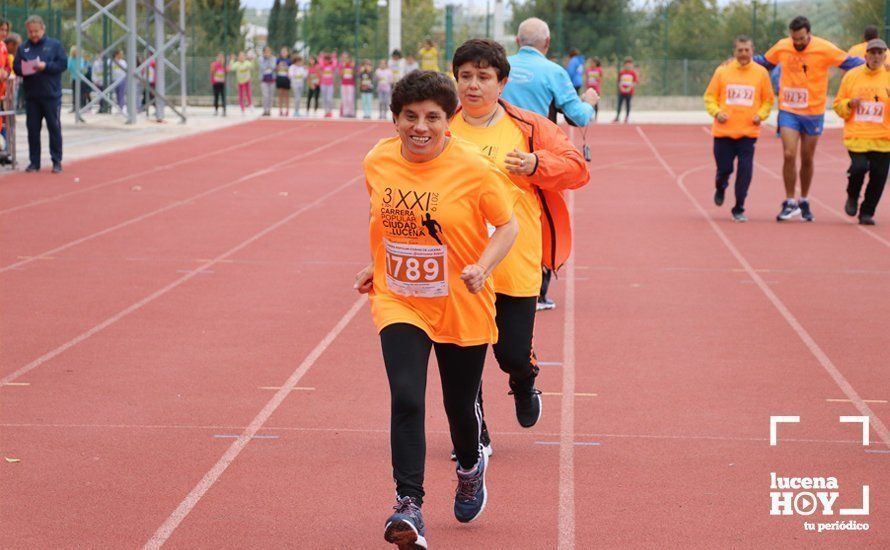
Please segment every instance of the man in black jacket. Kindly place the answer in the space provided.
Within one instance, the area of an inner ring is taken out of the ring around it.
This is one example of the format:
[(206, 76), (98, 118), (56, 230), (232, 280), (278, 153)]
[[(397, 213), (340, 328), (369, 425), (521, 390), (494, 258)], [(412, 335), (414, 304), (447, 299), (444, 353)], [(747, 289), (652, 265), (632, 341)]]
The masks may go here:
[(45, 36), (45, 25), (41, 17), (32, 14), (25, 23), (29, 40), (19, 48), (14, 61), (14, 69), (17, 75), (22, 75), (26, 107), (26, 121), (28, 132), (30, 162), (26, 172), (37, 172), (40, 168), (40, 139), (41, 123), (45, 119), (49, 135), (50, 150), (54, 173), (62, 172), (62, 139), (60, 119), (61, 103), (61, 74), (67, 69), (67, 57), (59, 41)]

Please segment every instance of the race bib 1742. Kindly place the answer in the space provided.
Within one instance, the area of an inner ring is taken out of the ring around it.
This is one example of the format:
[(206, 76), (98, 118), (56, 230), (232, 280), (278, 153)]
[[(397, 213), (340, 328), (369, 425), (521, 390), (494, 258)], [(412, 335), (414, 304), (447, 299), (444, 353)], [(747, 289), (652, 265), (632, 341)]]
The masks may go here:
[(861, 101), (855, 110), (854, 119), (855, 122), (875, 123), (881, 124), (884, 120), (884, 102)]
[(782, 91), (782, 106), (794, 109), (804, 109), (808, 107), (808, 90), (805, 88), (784, 88)]
[(396, 243), (385, 240), (386, 272), (387, 287), (394, 293), (399, 295), (429, 298), (448, 296), (447, 265), (447, 249), (445, 245), (436, 246), (416, 245)]
[(744, 85), (728, 84), (726, 87), (726, 105), (736, 105), (750, 107), (754, 105), (755, 88), (752, 86)]

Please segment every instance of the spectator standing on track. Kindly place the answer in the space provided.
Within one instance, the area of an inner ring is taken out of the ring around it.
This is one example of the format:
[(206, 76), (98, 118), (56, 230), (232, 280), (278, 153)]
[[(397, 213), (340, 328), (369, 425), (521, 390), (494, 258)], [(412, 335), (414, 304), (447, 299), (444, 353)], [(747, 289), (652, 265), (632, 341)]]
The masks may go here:
[[(603, 76), (603, 72), (601, 60), (597, 57), (593, 57), (590, 61), (585, 73), (585, 85), (586, 89), (592, 89), (597, 93), (597, 97), (601, 95), (601, 88)], [(598, 117), (598, 103), (592, 107), (594, 107), (594, 111), (593, 120), (596, 121)]]
[(377, 92), (379, 104), (379, 120), (385, 120), (390, 112), (390, 101), (392, 88), (394, 77), (392, 70), (385, 60), (381, 60), (378, 67), (375, 72), (375, 76), (377, 83)]
[(439, 51), (432, 39), (427, 37), (419, 48), (420, 62), (420, 69), (425, 70), (440, 71), (439, 60)]
[(294, 99), (294, 117), (300, 117), (300, 105), (302, 97), (304, 85), (308, 72), (304, 65), (302, 56), (294, 53), (291, 64), (288, 70), (288, 74)]
[(624, 64), (618, 75), (618, 100), (616, 116), (613, 122), (619, 122), (621, 113), (622, 103), (626, 108), (624, 123), (628, 123), (631, 110), (631, 103), (634, 93), (636, 85), (639, 81), (639, 76), (634, 66), (633, 58), (628, 56), (624, 60)]
[(341, 96), (340, 111), (341, 117), (350, 118), (355, 118), (355, 79), (356, 81), (355, 65), (350, 55), (344, 52), (341, 57), (340, 71), (341, 77)]
[[(815, 219), (808, 201), (808, 195), (813, 178), (815, 150), (823, 130), (830, 67), (836, 67), (847, 71), (863, 63), (862, 59), (849, 56), (832, 43), (811, 34), (811, 25), (806, 17), (798, 16), (789, 23), (790, 37), (780, 40), (763, 56), (755, 56), (755, 60), (770, 70), (777, 65), (781, 65), (778, 124), (783, 146), (783, 175), (786, 197), (776, 221), (785, 221), (797, 216), (808, 222)], [(797, 179), (796, 166), (798, 146), (800, 150), (800, 199), (795, 199)]]
[(584, 75), (585, 59), (584, 57), (577, 48), (571, 48), (569, 55), (570, 59), (566, 66), (566, 70), (577, 93), (581, 94), (584, 84)]
[[(543, 116), (514, 106), (499, 99), (510, 73), (510, 67), (504, 47), (490, 39), (474, 39), (464, 43), (454, 52), (453, 64), (461, 106), (449, 125), (453, 136), (472, 142), (506, 174), (522, 193), (513, 208), (520, 229), (515, 245), (492, 274), (495, 293), (496, 321), (499, 337), (493, 348), (499, 367), (509, 375), (510, 394), (514, 396), (516, 417), (521, 427), (533, 427), (540, 418), (542, 407), (540, 393), (534, 385), (539, 371), (532, 345), (537, 302), (542, 282), (542, 264), (555, 271), (568, 259), (571, 243), (571, 225), (562, 191), (582, 187), (588, 183), (590, 175), (582, 155), (558, 126)], [(485, 424), (480, 386), (479, 402), (482, 419), (481, 439), (484, 451), (491, 453), (490, 438)]]
[(253, 108), (251, 88), (253, 67), (253, 62), (248, 59), (243, 51), (238, 54), (237, 61), (231, 60), (229, 66), (229, 70), (235, 72), (238, 89), (238, 93), (239, 105), (243, 115), (248, 107)]
[(405, 59), (404, 68), (404, 73), (402, 74), (407, 74), (416, 70), (420, 70), (420, 67), (414, 56), (410, 54), (408, 54)]
[(392, 83), (394, 84), (404, 76), (405, 72), (405, 62), (399, 49), (394, 49), (388, 64), (389, 68), (392, 72)]
[[(396, 511), (386, 522), (384, 539), (403, 548), (427, 548), (422, 512), (425, 459), (425, 392), (430, 351), (435, 349), (442, 386), (444, 406), (458, 460), (454, 514), (463, 523), (476, 519), (485, 507), (487, 458), (479, 446), (480, 421), (476, 402), (488, 345), (498, 340), (494, 315), (494, 288), (489, 276), (511, 248), (519, 229), (512, 209), (519, 192), (495, 166), (477, 152), (476, 145), (448, 136), (448, 121), (458, 106), (453, 82), (444, 73), (419, 71), (408, 74), (394, 86), (392, 109), (397, 137), (381, 140), (364, 159), (363, 167), (371, 205), (370, 236), (372, 263), (356, 275), (355, 288), (361, 293), (370, 293), (371, 313), (379, 333), (391, 398), (391, 440), (393, 475), (396, 485)], [(422, 200), (399, 201), (399, 197), (435, 196), (435, 205)], [(396, 229), (422, 222), (424, 231)], [(487, 223), (495, 227), (490, 237)]]
[(774, 99), (769, 73), (761, 66), (752, 62), (754, 47), (752, 39), (746, 36), (740, 36), (735, 39), (733, 49), (734, 60), (717, 68), (704, 95), (707, 112), (715, 119), (712, 128), (714, 157), (717, 165), (714, 200), (717, 207), (723, 204), (730, 177), (733, 172), (736, 159), (738, 159), (738, 169), (735, 182), (735, 204), (731, 211), (733, 220), (737, 222), (747, 222), (744, 207), (753, 172), (753, 162), (756, 141), (759, 136), (761, 124), (769, 115)]
[(67, 57), (59, 41), (45, 36), (45, 25), (41, 17), (33, 14), (27, 18), (25, 25), (28, 35), (28, 41), (19, 48), (14, 59), (14, 72), (23, 76), (23, 83), (26, 113), (26, 122), (28, 133), (30, 163), (25, 172), (36, 172), (40, 170), (41, 152), (40, 135), (42, 123), (45, 119), (48, 132), (53, 173), (60, 173), (62, 169), (62, 135), (60, 117), (62, 90), (61, 85), (61, 74), (66, 70)]
[[(516, 54), (508, 58), (511, 69), (509, 79), (501, 95), (504, 100), (518, 107), (532, 111), (556, 122), (558, 112), (562, 112), (567, 120), (578, 126), (587, 126), (594, 114), (594, 106), (600, 101), (596, 91), (589, 87), (579, 98), (567, 73), (563, 67), (546, 58), (551, 39), (548, 24), (539, 18), (530, 18), (523, 21), (518, 27), (516, 41), (520, 49)], [(552, 273), (548, 268), (542, 267), (543, 272), (541, 289), (537, 305), (537, 310), (547, 310), (555, 308), (555, 303), (547, 297)]]
[(877, 26), (873, 25), (867, 25), (864, 30), (863, 37), (863, 42), (857, 44), (851, 47), (848, 51), (848, 55), (851, 57), (857, 57), (865, 59), (867, 51), (867, 46), (870, 41), (879, 38), (879, 32)]
[(291, 85), (289, 75), (290, 57), (288, 47), (282, 47), (279, 56), (276, 60), (275, 81), (279, 111), (279, 116), (285, 117), (289, 116), (289, 105)]
[(263, 110), (262, 116), (271, 116), (273, 92), (276, 84), (276, 75), (275, 73), (277, 64), (276, 60), (272, 55), (270, 46), (263, 47), (263, 53), (258, 62), (261, 81), (262, 104)]
[(313, 98), (315, 102), (313, 112), (317, 112), (319, 107), (320, 89), (321, 78), (320, 73), (320, 68), (318, 60), (315, 56), (311, 56), (309, 63), (307, 81), (307, 116), (309, 116)]
[(227, 67), (224, 54), (220, 51), (210, 66), (210, 79), (212, 87), (214, 99), (214, 116), (218, 116), (220, 107), (222, 108), (222, 116), (226, 116), (226, 100), (225, 95)]
[(374, 81), (373, 67), (370, 60), (366, 59), (362, 63), (359, 74), (359, 83), (362, 103), (363, 119), (371, 119), (373, 97)]
[[(836, 112), (845, 120), (844, 133), (844, 144), (848, 150), (851, 160), (848, 175), (847, 199), (844, 212), (851, 216), (859, 215), (859, 223), (863, 225), (874, 225), (874, 215), (883, 192), (890, 167), (890, 96), (890, 72), (886, 69), (887, 45), (882, 39), (874, 39), (868, 42), (866, 49), (866, 65), (852, 69), (845, 74), (833, 105)], [(859, 206), (859, 200), (866, 173), (869, 179), (863, 202)]]
[(324, 118), (332, 118), (335, 77), (339, 68), (338, 57), (336, 51), (333, 53), (323, 53), (320, 55), (319, 68), (321, 92), (322, 102), (324, 110)]

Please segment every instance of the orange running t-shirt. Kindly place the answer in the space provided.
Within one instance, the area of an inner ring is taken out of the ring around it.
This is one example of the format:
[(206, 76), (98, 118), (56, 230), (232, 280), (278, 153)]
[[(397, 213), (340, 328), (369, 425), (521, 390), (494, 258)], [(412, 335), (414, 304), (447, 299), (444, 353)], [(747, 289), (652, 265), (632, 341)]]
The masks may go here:
[(475, 143), (513, 182), (521, 191), (521, 195), (515, 206), (515, 213), (519, 228), (519, 233), (513, 247), (501, 263), (497, 266), (492, 275), (496, 292), (516, 297), (530, 297), (539, 295), (541, 284), (542, 244), (541, 235), (541, 205), (535, 188), (523, 176), (515, 176), (507, 172), (505, 162), (506, 154), (515, 149), (528, 153), (529, 149), (527, 140), (510, 116), (506, 114), (495, 124), (489, 127), (481, 128), (474, 127), (465, 122), (459, 113), (451, 121), (449, 125), (451, 132), (456, 136)]
[(803, 51), (797, 52), (790, 37), (780, 40), (764, 55), (765, 59), (774, 65), (782, 65), (780, 81), (779, 100), (779, 110), (801, 115), (823, 115), (825, 111), (830, 67), (839, 67), (847, 59), (847, 53), (831, 43), (813, 35), (809, 44)]
[(712, 136), (717, 137), (726, 137), (734, 139), (745, 137), (758, 138), (760, 133), (760, 125), (753, 124), (754, 115), (759, 115), (762, 121), (769, 116), (774, 97), (768, 73), (765, 68), (753, 62), (743, 65), (734, 60), (717, 68), (705, 93), (705, 99), (710, 115), (715, 116), (720, 111), (729, 116), (727, 122), (721, 123), (715, 119), (712, 126)]
[[(890, 72), (882, 65), (876, 70), (871, 70), (865, 64), (848, 71), (843, 79), (835, 100), (835, 110), (845, 119), (844, 134), (845, 145), (853, 151), (860, 152), (871, 150), (887, 151), (890, 140)], [(856, 109), (850, 109), (849, 102), (853, 99), (859, 99), (859, 104)]]
[(459, 276), (467, 265), (476, 263), (489, 242), (488, 223), (498, 227), (510, 221), (519, 191), (492, 163), (480, 154), (474, 144), (452, 137), (439, 157), (424, 163), (411, 163), (402, 156), (400, 139), (396, 137), (380, 141), (368, 154), (363, 163), (371, 207), (370, 242), (374, 265), (373, 288), (370, 295), (372, 316), (378, 331), (394, 323), (406, 323), (422, 328), (434, 342), (471, 346), (497, 342), (497, 328), (495, 323), (494, 286), (489, 277), (480, 293), (471, 294)]
[(859, 57), (864, 59), (867, 52), (867, 46), (868, 42), (861, 42), (851, 47), (848, 51), (848, 55), (852, 57)]

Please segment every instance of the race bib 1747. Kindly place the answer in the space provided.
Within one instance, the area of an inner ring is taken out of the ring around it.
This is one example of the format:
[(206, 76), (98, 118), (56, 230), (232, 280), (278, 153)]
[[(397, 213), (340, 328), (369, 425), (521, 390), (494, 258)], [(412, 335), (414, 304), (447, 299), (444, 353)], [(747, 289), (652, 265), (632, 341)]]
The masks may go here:
[(750, 107), (754, 105), (755, 88), (752, 86), (744, 85), (728, 84), (726, 88), (726, 105), (736, 105)]
[(808, 90), (805, 88), (784, 88), (782, 91), (782, 106), (794, 109), (804, 109), (808, 107)]
[(386, 272), (387, 286), (393, 293), (404, 296), (422, 297), (426, 298), (443, 297), (448, 295), (447, 267), (447, 247), (443, 245), (436, 246), (418, 245), (395, 243), (385, 240)]
[(880, 124), (884, 122), (884, 102), (861, 101), (855, 110), (854, 119), (855, 122), (877, 123)]

